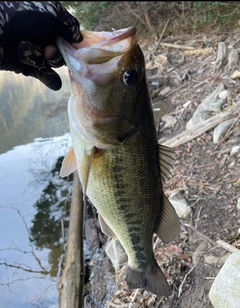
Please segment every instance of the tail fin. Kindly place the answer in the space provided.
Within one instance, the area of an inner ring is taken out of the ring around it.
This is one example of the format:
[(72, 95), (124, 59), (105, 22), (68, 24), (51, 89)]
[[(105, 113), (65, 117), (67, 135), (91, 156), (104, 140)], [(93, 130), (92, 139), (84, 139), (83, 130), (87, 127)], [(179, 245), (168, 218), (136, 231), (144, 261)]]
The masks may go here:
[(140, 272), (132, 269), (128, 266), (126, 270), (126, 280), (129, 288), (133, 289), (136, 288), (148, 288), (152, 293), (163, 296), (170, 296), (172, 292), (170, 286), (169, 286), (163, 273), (159, 267), (156, 262), (156, 264), (155, 265), (150, 272)]

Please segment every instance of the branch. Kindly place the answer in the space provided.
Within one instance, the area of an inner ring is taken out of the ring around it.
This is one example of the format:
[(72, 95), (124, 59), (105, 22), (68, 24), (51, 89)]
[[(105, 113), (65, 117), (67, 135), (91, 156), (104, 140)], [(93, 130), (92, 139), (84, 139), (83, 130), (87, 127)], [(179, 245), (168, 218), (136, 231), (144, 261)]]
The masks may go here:
[(83, 214), (84, 210), (83, 201), (83, 197), (80, 183), (77, 171), (75, 171), (74, 175), (73, 190), (71, 207), (70, 222), (68, 235), (67, 248), (65, 267), (64, 267), (62, 276), (59, 283), (60, 303), (59, 308), (78, 308), (82, 307), (82, 300), (83, 278), (83, 222), (84, 216)]
[(28, 269), (22, 266), (18, 265), (9, 264), (5, 261), (6, 262), (0, 262), (0, 265), (4, 265), (8, 267), (19, 269), (20, 269), (26, 272), (35, 273), (45, 275), (49, 274), (49, 271), (43, 270), (45, 271), (39, 271)]
[[(0, 249), (0, 251), (9, 250), (16, 250), (24, 254), (32, 254), (32, 255), (38, 264), (42, 271), (32, 271), (30, 272), (39, 273), (45, 273), (45, 275), (49, 273), (49, 271), (42, 265), (40, 260), (36, 255), (34, 251), (34, 248), (32, 244), (31, 243), (30, 233), (25, 220), (23, 216), (19, 210), (17, 208), (9, 206), (10, 207), (6, 207), (0, 206), (0, 208), (6, 208), (11, 209), (16, 211), (21, 218), (23, 223), (25, 227), (25, 229), (28, 235), (29, 245), (31, 247), (31, 251), (27, 251), (21, 250), (22, 249), (15, 247), (17, 248), (11, 247), (3, 249)], [(8, 265), (8, 266), (13, 267), (15, 266), (12, 266)], [(26, 271), (25, 268), (24, 270)]]
[(162, 143), (164, 145), (173, 148), (192, 140), (198, 137), (207, 131), (211, 129), (220, 123), (226, 120), (230, 115), (232, 116), (240, 112), (240, 102), (239, 100), (236, 104), (228, 108), (227, 110), (220, 113), (214, 116), (213, 116), (207, 120), (202, 122), (198, 125), (189, 130), (186, 130), (174, 137)]
[(160, 43), (160, 45), (171, 48), (182, 49), (191, 50), (195, 50), (195, 48), (191, 46), (180, 45), (167, 43)]

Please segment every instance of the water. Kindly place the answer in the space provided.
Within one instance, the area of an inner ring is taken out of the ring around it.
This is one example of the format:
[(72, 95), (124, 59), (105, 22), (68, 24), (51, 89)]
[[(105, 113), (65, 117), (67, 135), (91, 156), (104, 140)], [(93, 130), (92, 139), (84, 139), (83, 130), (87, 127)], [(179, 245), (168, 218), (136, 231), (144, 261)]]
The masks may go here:
[(71, 92), (66, 69), (59, 70), (63, 80), (63, 88), (59, 91), (55, 92), (42, 85), (38, 80), (9, 72), (0, 72), (0, 222), (1, 229), (0, 238), (0, 308), (9, 308), (52, 307), (58, 303), (58, 291), (56, 285), (56, 277), (58, 258), (62, 252), (61, 223), (61, 218), (69, 210), (64, 207), (71, 194), (69, 182), (59, 178), (56, 163), (58, 158), (65, 155), (71, 144), (71, 139), (68, 131), (67, 102)]

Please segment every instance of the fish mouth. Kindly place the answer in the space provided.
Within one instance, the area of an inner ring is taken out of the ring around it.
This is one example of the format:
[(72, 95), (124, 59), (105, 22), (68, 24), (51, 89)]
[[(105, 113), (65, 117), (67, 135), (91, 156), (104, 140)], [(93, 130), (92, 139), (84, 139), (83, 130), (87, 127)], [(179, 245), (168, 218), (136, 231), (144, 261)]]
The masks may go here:
[[(57, 38), (57, 45), (64, 59), (66, 64), (70, 70), (71, 74), (76, 78), (78, 78), (79, 70), (89, 72), (89, 67), (86, 66), (91, 65), (91, 71), (94, 71), (94, 65), (106, 63), (115, 58), (116, 59), (112, 65), (107, 65), (107, 73), (110, 74), (116, 69), (116, 64), (119, 60), (117, 57), (125, 54), (130, 51), (132, 47), (136, 44), (136, 36), (135, 38), (136, 30), (135, 26), (123, 29), (117, 30), (110, 32), (101, 31), (103, 32), (85, 31), (81, 31), (83, 37), (83, 41), (79, 43), (70, 44), (65, 40), (61, 37)], [(91, 79), (91, 73), (87, 77)], [(91, 51), (88, 50), (91, 46)], [(97, 73), (100, 75), (101, 71)], [(99, 66), (97, 68), (99, 71)]]

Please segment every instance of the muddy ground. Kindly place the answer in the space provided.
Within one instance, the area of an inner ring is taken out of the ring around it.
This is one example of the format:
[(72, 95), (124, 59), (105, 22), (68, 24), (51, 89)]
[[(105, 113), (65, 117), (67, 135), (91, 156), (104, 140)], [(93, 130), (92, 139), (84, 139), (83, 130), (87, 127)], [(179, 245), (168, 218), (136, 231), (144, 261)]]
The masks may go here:
[[(124, 268), (116, 280), (115, 273), (110, 262), (106, 257), (103, 249), (98, 249), (98, 255), (93, 253), (87, 260), (90, 277), (85, 286), (85, 307), (150, 307), (173, 308), (212, 307), (208, 295), (211, 286), (226, 258), (230, 254), (229, 250), (218, 245), (216, 241), (220, 240), (238, 249), (240, 244), (240, 215), (237, 210), (237, 203), (240, 196), (240, 152), (230, 155), (232, 147), (240, 144), (240, 114), (237, 113), (235, 122), (217, 144), (213, 144), (213, 128), (198, 137), (174, 148), (175, 154), (175, 161), (172, 178), (164, 186), (165, 195), (169, 196), (175, 190), (180, 190), (192, 209), (192, 216), (187, 220), (181, 220), (182, 224), (181, 234), (175, 242), (165, 245), (160, 242), (156, 245), (155, 252), (156, 258), (173, 290), (172, 296), (168, 298), (156, 296), (145, 290), (129, 290), (124, 280)], [(151, 43), (142, 40), (141, 46), (145, 54), (148, 78), (152, 99), (156, 123), (156, 127), (161, 143), (177, 135), (186, 129), (186, 124), (202, 100), (216, 89), (220, 82), (223, 82), (230, 95), (222, 109), (226, 109), (240, 99), (240, 80), (231, 78), (234, 71), (240, 69), (238, 57), (230, 64), (228, 57), (231, 50), (240, 51), (240, 31), (235, 31), (219, 33), (213, 32), (209, 33), (168, 37), (164, 38), (161, 42), (157, 39)], [(97, 225), (91, 225), (92, 221), (87, 221), (86, 233), (90, 228), (95, 235), (88, 235), (88, 241), (92, 241), (91, 247), (100, 247), (99, 243), (104, 246), (106, 239), (100, 233)], [(185, 48), (176, 48), (176, 45), (190, 46), (203, 51), (188, 56)], [(226, 45), (226, 55), (219, 56), (219, 45), (222, 41)], [(171, 119), (175, 119), (174, 124), (164, 120), (163, 114), (169, 114)], [(161, 43), (173, 44), (172, 48)]]

